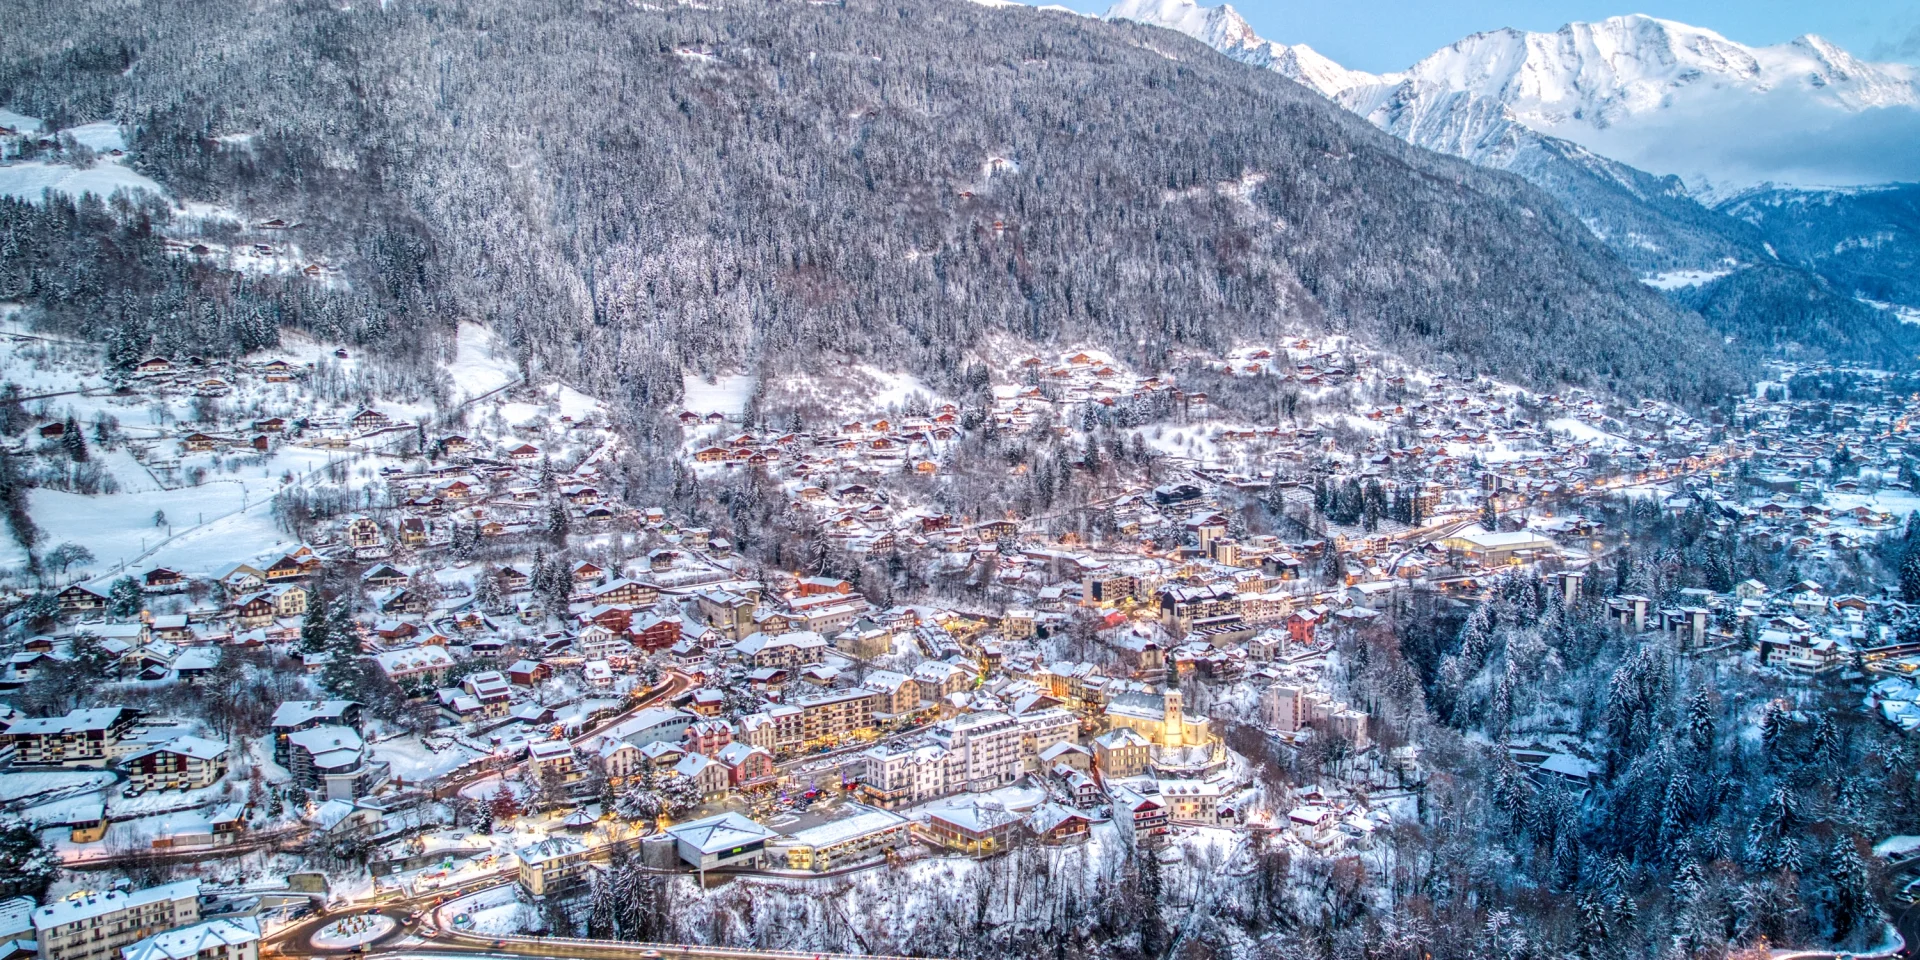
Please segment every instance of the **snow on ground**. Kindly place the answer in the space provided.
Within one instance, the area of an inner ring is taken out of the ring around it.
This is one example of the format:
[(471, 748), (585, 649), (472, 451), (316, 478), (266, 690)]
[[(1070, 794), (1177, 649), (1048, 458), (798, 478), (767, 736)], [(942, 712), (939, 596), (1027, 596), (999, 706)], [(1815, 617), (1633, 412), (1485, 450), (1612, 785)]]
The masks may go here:
[(1683, 270), (1669, 271), (1642, 277), (1641, 282), (1656, 289), (1667, 291), (1703, 285), (1730, 274), (1732, 269), (1719, 270)]
[(0, 194), (27, 201), (36, 201), (48, 190), (73, 196), (92, 193), (106, 198), (121, 189), (150, 191), (157, 194), (165, 193), (158, 183), (122, 164), (111, 160), (101, 160), (88, 169), (78, 169), (70, 165), (28, 161), (0, 167)]
[(516, 888), (510, 884), (486, 890), (469, 897), (450, 902), (438, 911), (438, 915), (454, 929), (464, 932), (499, 935), (521, 933), (525, 911), (516, 896)]
[[(76, 566), (68, 573), (107, 572), (123, 562), (133, 567), (138, 557), (168, 538), (166, 528), (153, 524), (155, 511), (164, 511), (178, 533), (139, 566), (161, 565), (195, 574), (209, 573), (226, 564), (249, 559), (276, 546), (291, 546), (291, 540), (274, 526), (265, 503), (280, 485), (277, 479), (256, 477), (223, 478), (195, 487), (93, 496), (36, 488), (29, 497), (30, 513), (46, 532), (49, 546), (70, 541), (87, 547), (97, 560), (86, 568)], [(0, 544), (0, 564), (23, 564), (26, 558), (16, 543)], [(240, 514), (243, 504), (255, 507)], [(207, 520), (206, 526), (187, 530)]]
[(1873, 848), (1873, 853), (1877, 856), (1883, 858), (1893, 858), (1920, 851), (1920, 836), (1906, 835), (1896, 835), (1888, 838), (1876, 844)]
[(109, 826), (104, 843), (107, 850), (126, 850), (150, 847), (153, 840), (188, 834), (206, 834), (211, 832), (211, 824), (204, 812), (188, 810), (113, 823)]
[(460, 323), (458, 330), (458, 348), (455, 361), (446, 368), (458, 391), (467, 398), (473, 398), (503, 387), (517, 379), (518, 375), (511, 358), (489, 330), (477, 323)]
[(717, 412), (730, 417), (738, 417), (743, 413), (755, 387), (756, 378), (750, 375), (729, 374), (716, 376), (713, 383), (689, 374), (683, 378), (683, 405), (685, 409), (702, 414)]
[(176, 207), (175, 220), (183, 220), (206, 224), (218, 223), (235, 224), (244, 223), (245, 218), (237, 211), (221, 205), (197, 201), (184, 201)]
[(1860, 302), (1884, 311), (1891, 312), (1901, 323), (1920, 324), (1920, 310), (1910, 306), (1884, 301), (1879, 301), (1862, 298), (1858, 298)]
[(8, 127), (23, 133), (35, 132), (40, 129), (41, 123), (39, 119), (20, 114), (4, 109), (0, 109), (0, 126)]
[(0, 776), (0, 803), (9, 803), (56, 792), (100, 788), (112, 783), (116, 779), (113, 773), (102, 771), (12, 771)]
[[(884, 370), (867, 364), (856, 364), (824, 373), (793, 374), (780, 377), (768, 384), (768, 403), (776, 407), (815, 408), (825, 416), (836, 418), (864, 418), (907, 408), (909, 400), (917, 394), (929, 407), (936, 398), (935, 391), (912, 374)], [(688, 407), (696, 412), (705, 412), (696, 407)]]
[(557, 407), (561, 416), (568, 417), (579, 420), (592, 416), (602, 408), (599, 401), (564, 384), (550, 384), (542, 389)]
[[(77, 197), (87, 192), (108, 198), (118, 189), (145, 190), (162, 195), (166, 193), (160, 185), (125, 165), (126, 158), (109, 156), (108, 151), (125, 149), (125, 137), (117, 125), (109, 122), (94, 122), (59, 131), (100, 154), (92, 166), (82, 170), (70, 164), (30, 160), (0, 165), (0, 194), (36, 202), (47, 189)], [(42, 123), (38, 119), (0, 109), (0, 124), (24, 132), (42, 131)]]
[(393, 777), (410, 782), (419, 782), (444, 775), (480, 754), (459, 744), (435, 738), (436, 749), (429, 749), (418, 736), (406, 736), (383, 741), (373, 745), (371, 751), (377, 759), (389, 763)]
[(80, 144), (98, 152), (126, 149), (126, 143), (123, 133), (116, 124), (102, 121), (85, 124), (71, 128), (62, 132), (71, 136)]
[(1901, 518), (1920, 509), (1920, 494), (1897, 490), (1883, 490), (1877, 494), (1832, 492), (1826, 495), (1827, 505), (1835, 510), (1850, 510), (1857, 506), (1865, 506), (1872, 510), (1885, 512)]
[(1545, 426), (1549, 429), (1565, 433), (1576, 441), (1587, 442), (1597, 442), (1606, 446), (1631, 446), (1626, 440), (1572, 417), (1567, 417), (1546, 421)]

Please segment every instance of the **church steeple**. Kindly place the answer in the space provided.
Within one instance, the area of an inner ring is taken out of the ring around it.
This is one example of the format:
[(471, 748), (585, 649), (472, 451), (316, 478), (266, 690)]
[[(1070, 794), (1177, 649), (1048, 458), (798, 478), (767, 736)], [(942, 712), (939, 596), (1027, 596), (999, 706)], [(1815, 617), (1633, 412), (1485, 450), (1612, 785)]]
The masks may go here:
[(1164, 708), (1162, 739), (1163, 747), (1176, 748), (1182, 746), (1184, 735), (1184, 721), (1182, 707), (1182, 696), (1179, 686), (1179, 676), (1177, 666), (1170, 661), (1167, 668), (1167, 678), (1163, 690)]

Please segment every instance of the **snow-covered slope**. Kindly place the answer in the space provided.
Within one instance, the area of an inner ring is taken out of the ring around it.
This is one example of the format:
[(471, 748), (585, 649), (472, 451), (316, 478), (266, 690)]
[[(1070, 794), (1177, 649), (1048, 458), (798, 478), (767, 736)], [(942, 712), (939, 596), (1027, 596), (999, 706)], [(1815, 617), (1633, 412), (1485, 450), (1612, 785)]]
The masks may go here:
[(1681, 176), (1699, 192), (1723, 194), (1759, 184), (1852, 185), (1920, 179), (1920, 152), (1898, 146), (1920, 142), (1920, 77), (1910, 65), (1866, 63), (1815, 35), (1769, 47), (1748, 47), (1705, 29), (1637, 14), (1568, 25), (1548, 34), (1506, 29), (1474, 34), (1425, 58), (1404, 72), (1375, 76), (1345, 69), (1303, 46), (1290, 47), (1260, 38), (1231, 7), (1200, 7), (1190, 0), (1124, 0), (1106, 15), (1177, 29), (1240, 60), (1296, 78), (1411, 143), (1501, 167), (1527, 140), (1514, 126), (1574, 142), (1600, 156), (1657, 174)]

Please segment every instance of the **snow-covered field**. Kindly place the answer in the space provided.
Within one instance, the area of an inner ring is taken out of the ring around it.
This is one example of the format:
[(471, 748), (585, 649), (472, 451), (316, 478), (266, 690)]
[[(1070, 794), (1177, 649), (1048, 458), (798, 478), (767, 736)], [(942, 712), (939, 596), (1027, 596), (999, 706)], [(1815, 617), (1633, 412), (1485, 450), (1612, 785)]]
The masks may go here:
[(1884, 490), (1876, 494), (1864, 493), (1831, 493), (1826, 496), (1827, 505), (1836, 510), (1850, 510), (1857, 506), (1865, 506), (1872, 510), (1885, 512), (1901, 518), (1920, 509), (1920, 494), (1897, 490)]
[(1720, 270), (1676, 270), (1655, 274), (1641, 278), (1643, 283), (1656, 289), (1667, 291), (1703, 285), (1731, 274), (1731, 269)]
[[(124, 157), (109, 157), (108, 151), (125, 149), (124, 136), (113, 123), (97, 122), (74, 127), (60, 132), (70, 135), (80, 144), (101, 153), (92, 166), (83, 169), (70, 164), (30, 160), (0, 165), (0, 194), (28, 201), (37, 200), (48, 190), (73, 196), (90, 193), (106, 197), (121, 189), (142, 190), (164, 195), (165, 191), (159, 184), (127, 166)], [(0, 124), (26, 130), (38, 130), (41, 123), (36, 119), (0, 110)]]
[(458, 330), (458, 350), (456, 360), (446, 368), (459, 393), (465, 398), (478, 397), (505, 386), (519, 378), (511, 357), (490, 331), (475, 323), (461, 323)]
[(1920, 310), (1910, 306), (1884, 301), (1877, 301), (1859, 297), (1860, 302), (1891, 313), (1902, 323), (1920, 324)]
[[(132, 482), (125, 493), (91, 496), (37, 488), (29, 495), (30, 511), (47, 534), (49, 545), (70, 541), (87, 547), (97, 559), (90, 565), (74, 567), (70, 575), (106, 575), (125, 563), (130, 570), (161, 566), (193, 574), (209, 574), (230, 563), (251, 560), (294, 546), (295, 542), (272, 521), (271, 496), (283, 487), (280, 476), (288, 471), (299, 477), (353, 454), (288, 447), (264, 466), (212, 476), (202, 485), (158, 490), (146, 473), (123, 472)], [(0, 565), (24, 564), (24, 553), (10, 539), (0, 543)], [(155, 512), (163, 512), (174, 533), (154, 523)]]
[(102, 161), (89, 168), (80, 169), (64, 164), (53, 164), (37, 161), (28, 161), (0, 167), (0, 194), (24, 200), (38, 200), (46, 190), (74, 196), (90, 193), (106, 197), (121, 189), (164, 193), (158, 183), (118, 162)]
[(745, 409), (755, 387), (756, 380), (752, 375), (717, 375), (712, 383), (690, 374), (683, 378), (683, 405), (686, 409), (703, 415), (716, 412), (729, 417), (738, 417)]
[(417, 736), (406, 736), (383, 741), (372, 745), (371, 751), (377, 759), (389, 763), (393, 777), (411, 783), (415, 783), (446, 774), (478, 755), (473, 749), (449, 742), (435, 749), (428, 749)]

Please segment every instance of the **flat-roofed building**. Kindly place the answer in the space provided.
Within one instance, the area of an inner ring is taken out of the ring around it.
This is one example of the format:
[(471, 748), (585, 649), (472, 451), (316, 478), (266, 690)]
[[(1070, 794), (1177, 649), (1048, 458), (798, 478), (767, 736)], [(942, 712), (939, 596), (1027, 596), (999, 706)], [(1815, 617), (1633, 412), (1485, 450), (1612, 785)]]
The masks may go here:
[(121, 949), (156, 934), (198, 922), (200, 917), (198, 898), (200, 883), (196, 878), (135, 891), (75, 894), (34, 910), (33, 923), (42, 960), (117, 960)]
[(194, 736), (182, 736), (163, 744), (151, 747), (128, 756), (124, 762), (131, 786), (136, 790), (190, 790), (212, 786), (226, 774), (228, 749), (226, 744)]
[(807, 829), (773, 842), (773, 849), (785, 854), (786, 866), (791, 869), (822, 871), (898, 847), (910, 841), (910, 821), (898, 814), (857, 803), (849, 803), (847, 807), (849, 815), (834, 821)]
[(740, 814), (731, 812), (667, 827), (665, 832), (674, 839), (679, 856), (683, 861), (703, 871), (724, 866), (757, 866), (765, 861), (767, 842), (777, 835), (772, 831)]
[(74, 710), (60, 717), (24, 718), (13, 721), (1, 736), (16, 748), (14, 764), (24, 766), (80, 766), (103, 767), (120, 755), (120, 745), (139, 715), (135, 710), (117, 706)]
[(153, 935), (121, 949), (121, 960), (258, 960), (260, 933), (257, 919), (249, 917), (215, 919)]

